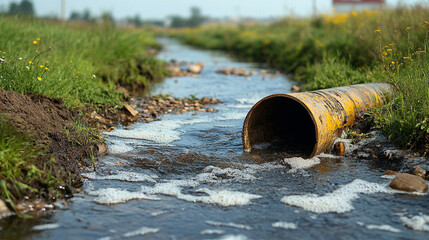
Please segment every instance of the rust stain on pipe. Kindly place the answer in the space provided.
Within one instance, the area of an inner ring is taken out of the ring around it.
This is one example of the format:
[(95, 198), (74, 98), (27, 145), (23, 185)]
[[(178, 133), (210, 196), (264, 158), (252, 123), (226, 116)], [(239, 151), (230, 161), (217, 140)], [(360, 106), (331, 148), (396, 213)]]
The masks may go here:
[(391, 84), (385, 83), (368, 83), (320, 90), (308, 92), (281, 94), (276, 94), (265, 97), (253, 106), (246, 116), (243, 127), (242, 136), (243, 146), (245, 150), (250, 151), (255, 144), (268, 143), (275, 146), (278, 150), (293, 154), (299, 155), (305, 158), (310, 158), (323, 152), (331, 148), (336, 138), (339, 137), (344, 129), (352, 125), (358, 112), (371, 107), (379, 106), (385, 104), (394, 93), (394, 88)]

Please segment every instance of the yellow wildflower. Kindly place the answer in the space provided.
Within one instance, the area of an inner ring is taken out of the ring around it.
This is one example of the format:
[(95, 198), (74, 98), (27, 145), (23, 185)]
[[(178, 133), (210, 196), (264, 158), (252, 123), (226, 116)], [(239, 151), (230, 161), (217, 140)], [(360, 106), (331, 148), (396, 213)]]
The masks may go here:
[(40, 68), (43, 68), (44, 66), (45, 65), (40, 65)]
[(38, 41), (40, 41), (40, 38), (35, 39)]
[(379, 29), (375, 30), (375, 33), (381, 33), (381, 30), (377, 30)]
[(49, 68), (47, 67), (45, 67), (45, 70), (49, 70)]
[(411, 29), (412, 28), (408, 26), (408, 28), (407, 26), (405, 30), (407, 31)]
[(30, 64), (32, 64), (32, 61), (27, 62)]
[(41, 81), (43, 79), (41, 77), (37, 77), (37, 80)]
[(36, 41), (33, 41), (34, 46), (35, 45), (39, 42), (35, 40)]
[(396, 63), (393, 61), (390, 63), (393, 65)]

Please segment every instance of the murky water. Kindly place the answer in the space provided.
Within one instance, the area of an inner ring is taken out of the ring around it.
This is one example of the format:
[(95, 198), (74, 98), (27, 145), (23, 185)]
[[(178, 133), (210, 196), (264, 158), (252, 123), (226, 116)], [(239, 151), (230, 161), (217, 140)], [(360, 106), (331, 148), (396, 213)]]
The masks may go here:
[(200, 77), (169, 78), (153, 87), (151, 92), (170, 94), (177, 97), (185, 97), (190, 95), (216, 97), (224, 102), (215, 106), (216, 112), (201, 112), (178, 115), (165, 115), (160, 122), (140, 123), (108, 133), (109, 154), (101, 159), (99, 172), (86, 174), (88, 179), (83, 188), (85, 192), (73, 198), (68, 210), (57, 210), (40, 219), (9, 219), (1, 224), (0, 239), (142, 239), (298, 239), (385, 239), (400, 238), (427, 239), (429, 228), (429, 205), (428, 196), (396, 192), (386, 187), (391, 180), (381, 177), (384, 172), (375, 161), (349, 158), (339, 158), (325, 154), (309, 160), (294, 158), (285, 159), (279, 154), (243, 153), (241, 142), (241, 132), (243, 120), (251, 106), (265, 95), (289, 92), (292, 82), (283, 75), (277, 75), (272, 78), (257, 76), (245, 77), (219, 75), (214, 70), (223, 67), (233, 67), (260, 70), (256, 65), (234, 61), (219, 53), (192, 49), (179, 44), (175, 41), (162, 39), (165, 49), (158, 57), (167, 60), (173, 59), (191, 62), (204, 62), (205, 66)]

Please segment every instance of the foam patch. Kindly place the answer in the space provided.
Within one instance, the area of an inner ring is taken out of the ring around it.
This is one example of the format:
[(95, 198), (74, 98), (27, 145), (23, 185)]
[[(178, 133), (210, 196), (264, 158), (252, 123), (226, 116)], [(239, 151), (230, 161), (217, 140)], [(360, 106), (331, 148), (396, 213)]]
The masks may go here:
[(176, 198), (192, 202), (198, 202), (210, 204), (216, 204), (222, 206), (239, 206), (251, 204), (251, 200), (260, 198), (263, 196), (246, 193), (236, 191), (220, 190), (211, 190), (204, 188), (196, 191), (208, 194), (210, 196), (198, 196), (179, 194)]
[(196, 118), (186, 120), (168, 120), (156, 121), (149, 123), (137, 124), (133, 128), (129, 130), (125, 129), (117, 129), (107, 134), (111, 136), (115, 136), (127, 139), (133, 139), (146, 140), (165, 145), (167, 145), (173, 141), (180, 140), (180, 136), (184, 132), (178, 129), (182, 127), (182, 126), (214, 121), (214, 119), (206, 117)]
[(318, 164), (320, 164), (320, 160), (318, 157), (314, 157), (309, 159), (304, 159), (300, 157), (294, 157), (290, 158), (287, 158), (283, 159), (283, 162), (291, 166), (291, 170), (290, 168), (289, 172), (295, 172), (299, 170), (302, 170), (310, 168)]
[(123, 235), (123, 237), (133, 237), (141, 235), (142, 236), (144, 235), (158, 233), (160, 230), (158, 228), (142, 227), (134, 231), (128, 232)]
[(34, 231), (38, 231), (49, 230), (56, 229), (60, 227), (60, 225), (56, 223), (51, 223), (53, 224), (44, 224), (35, 226), (31, 229)]
[(241, 224), (231, 223), (226, 223), (214, 221), (205, 221), (205, 223), (209, 225), (216, 226), (230, 227), (240, 229), (248, 230), (252, 230), (253, 228), (250, 226)]
[(343, 213), (351, 211), (354, 209), (352, 202), (355, 199), (359, 198), (359, 194), (386, 193), (393, 193), (396, 192), (387, 187), (387, 185), (383, 185), (375, 183), (371, 183), (360, 179), (356, 179), (350, 183), (342, 186), (338, 189), (331, 193), (328, 193), (322, 196), (312, 194), (287, 196), (282, 198), (281, 201), (286, 204), (299, 207), (307, 211), (318, 213), (327, 213), (331, 212), (338, 213)]
[(219, 176), (223, 176), (230, 179), (245, 180), (253, 180), (258, 179), (253, 175), (254, 171), (242, 170), (231, 168), (224, 168), (224, 169), (217, 167), (213, 166), (209, 166), (203, 169), (203, 173), (199, 174), (196, 176), (196, 180), (202, 182), (216, 182), (220, 179), (222, 179), (222, 177), (217, 177)]
[(366, 227), (371, 230), (376, 230), (387, 231), (396, 233), (400, 233), (402, 231), (389, 225), (367, 225)]
[(87, 194), (96, 196), (97, 197), (93, 200), (101, 204), (116, 204), (121, 203), (132, 200), (136, 199), (157, 200), (161, 200), (157, 197), (144, 194), (146, 193), (140, 192), (131, 192), (126, 190), (122, 190), (113, 188), (108, 188), (104, 189), (100, 189), (95, 191), (91, 191)]
[(404, 216), (400, 217), (400, 219), (405, 226), (413, 230), (422, 231), (429, 231), (429, 216), (420, 214), (421, 215), (414, 216), (409, 218), (409, 217)]
[(242, 234), (237, 235), (229, 234), (230, 235), (225, 235), (220, 237), (219, 240), (245, 240), (249, 239), (244, 235), (240, 235)]
[(273, 227), (285, 229), (297, 229), (297, 225), (295, 223), (287, 222), (276, 222), (272, 224)]
[(118, 140), (110, 140), (109, 143), (108, 149), (108, 153), (115, 154), (120, 154), (132, 151), (134, 148), (128, 145), (122, 141)]
[(201, 231), (200, 234), (203, 235), (219, 234), (223, 234), (225, 231), (218, 229), (208, 229)]
[(176, 196), (182, 193), (181, 192), (182, 187), (195, 187), (199, 185), (199, 183), (195, 181), (191, 180), (171, 180), (163, 183), (158, 183), (153, 187), (146, 186), (142, 186), (142, 192), (153, 195), (157, 194), (161, 194), (171, 196)]
[(117, 171), (115, 174), (111, 175), (100, 175), (95, 172), (88, 173), (82, 174), (84, 176), (90, 179), (103, 180), (118, 180), (132, 182), (145, 182), (143, 181), (155, 182), (158, 177), (157, 175), (153, 174), (146, 174), (134, 172), (124, 171)]

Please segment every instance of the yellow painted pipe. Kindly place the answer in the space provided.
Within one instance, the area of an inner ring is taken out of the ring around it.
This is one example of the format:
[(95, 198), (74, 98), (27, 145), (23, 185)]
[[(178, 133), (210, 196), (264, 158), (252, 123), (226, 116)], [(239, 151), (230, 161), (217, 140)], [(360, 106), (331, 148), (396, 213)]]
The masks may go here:
[(268, 96), (262, 99), (253, 106), (246, 116), (243, 127), (242, 136), (243, 146), (246, 151), (262, 148), (267, 148), (277, 151), (285, 152), (291, 155), (297, 155), (306, 158), (310, 158), (323, 152), (331, 148), (336, 138), (340, 136), (343, 130), (353, 124), (355, 118), (359, 111), (363, 111), (370, 107), (375, 107), (385, 104), (394, 93), (394, 87), (387, 83), (369, 83), (307, 92), (280, 94), (276, 94)]

